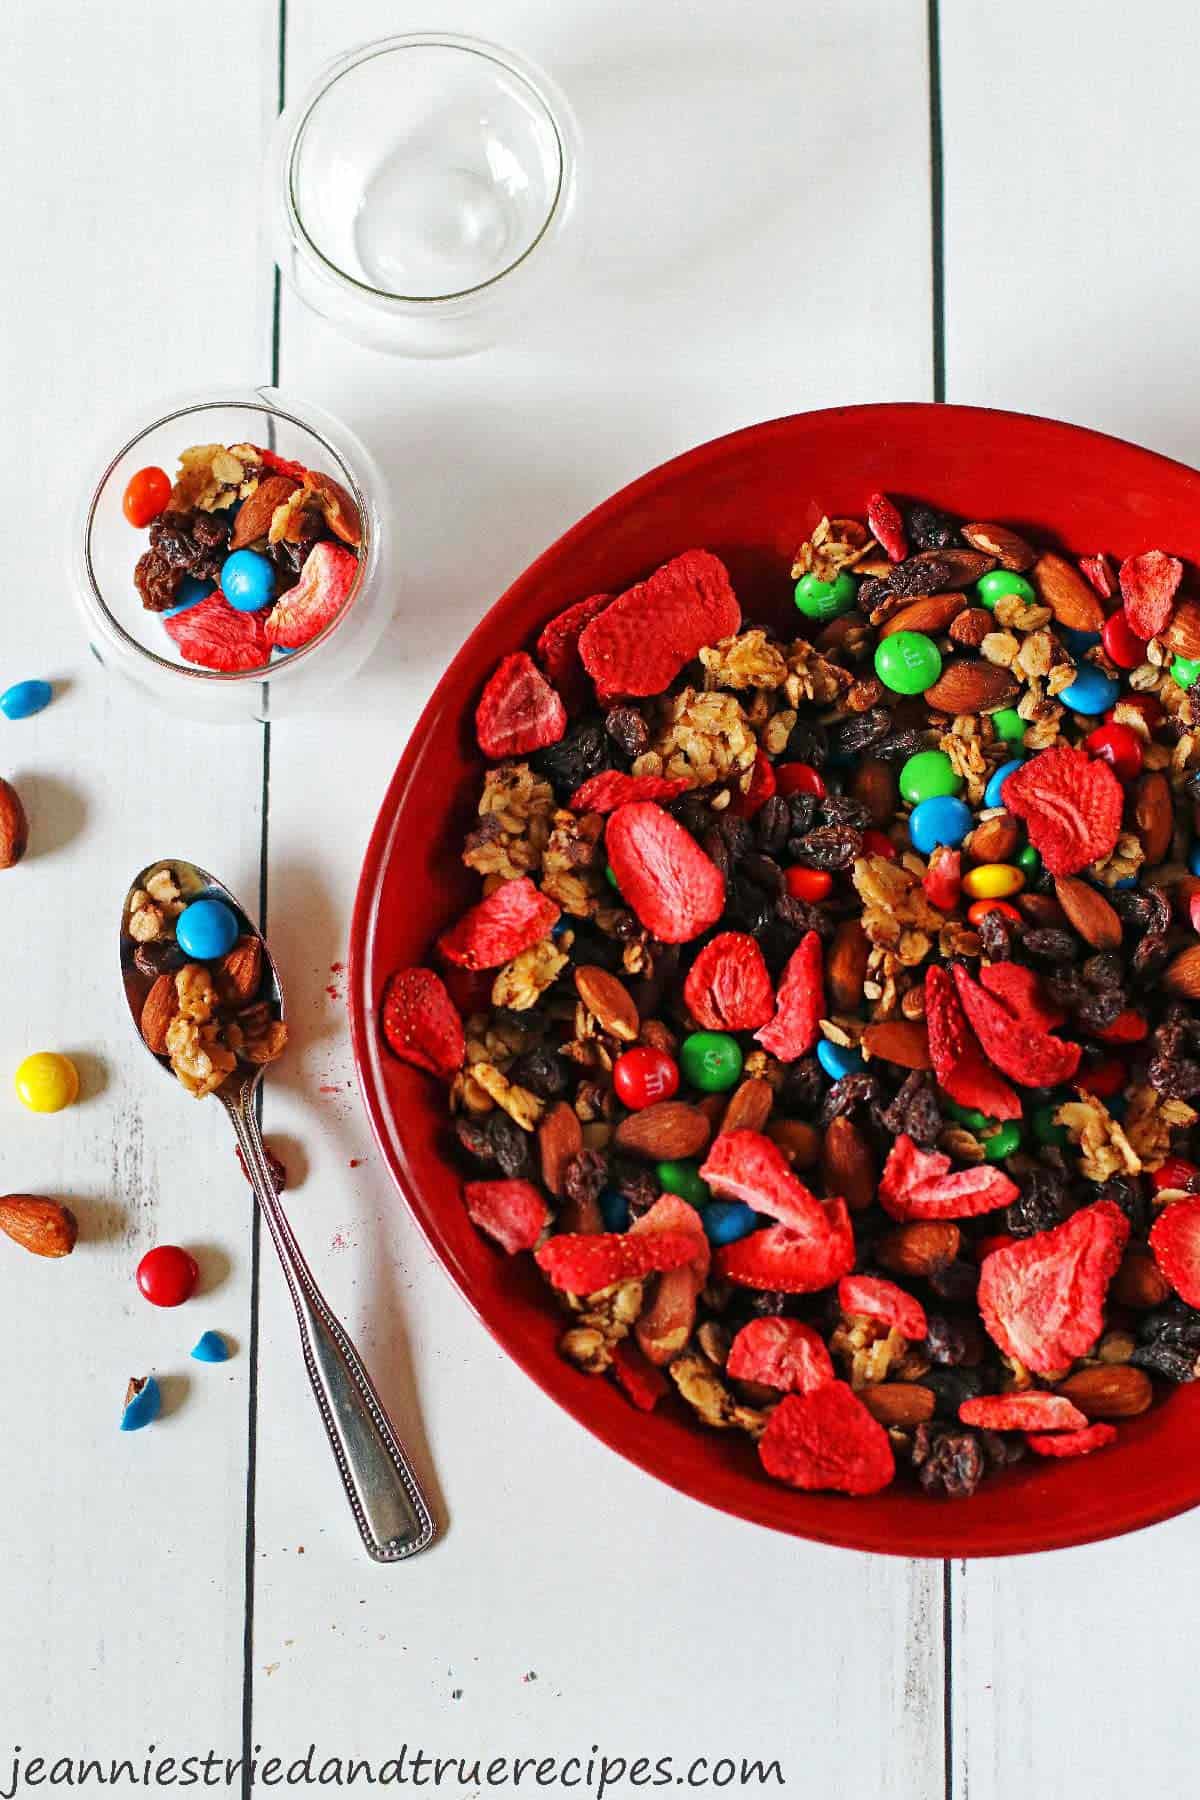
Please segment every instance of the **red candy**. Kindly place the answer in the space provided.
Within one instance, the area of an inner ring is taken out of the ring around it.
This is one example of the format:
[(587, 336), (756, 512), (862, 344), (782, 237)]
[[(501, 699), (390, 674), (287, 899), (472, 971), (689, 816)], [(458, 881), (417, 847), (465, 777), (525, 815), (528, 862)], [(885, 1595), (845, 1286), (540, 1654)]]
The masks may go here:
[(626, 1107), (636, 1111), (672, 1097), (678, 1090), (680, 1079), (679, 1069), (673, 1059), (662, 1049), (647, 1045), (628, 1050), (618, 1057), (613, 1068), (614, 1087), (619, 1098)]
[(1016, 1184), (996, 1166), (981, 1164), (951, 1171), (950, 1157), (939, 1152), (922, 1152), (907, 1134), (900, 1134), (889, 1153), (878, 1188), (878, 1198), (884, 1210), (896, 1220), (942, 1220), (972, 1217), (1009, 1205), (1020, 1195)]
[(587, 624), (579, 637), (579, 654), (601, 701), (621, 696), (646, 696), (662, 693), (684, 666), (698, 655), (699, 650), (739, 631), (742, 615), (723, 564), (708, 551), (690, 550), (663, 565), (647, 581), (627, 590)]
[(1027, 1446), (1037, 1455), (1054, 1458), (1068, 1458), (1090, 1454), (1115, 1442), (1118, 1434), (1115, 1426), (1109, 1422), (1099, 1421), (1083, 1428), (1065, 1432), (1027, 1434)]
[(465, 1206), (471, 1221), (510, 1254), (533, 1249), (549, 1221), (548, 1209), (541, 1193), (531, 1182), (519, 1179), (471, 1181), (464, 1184)]
[[(1148, 693), (1133, 692), (1122, 694), (1119, 704), (1124, 709), (1132, 709), (1140, 715), (1146, 725), (1148, 731), (1153, 732), (1164, 718), (1164, 710), (1156, 695)], [(1115, 722), (1116, 707), (1105, 713), (1104, 717), (1106, 722)]]
[(829, 1489), (858, 1496), (877, 1492), (891, 1483), (896, 1467), (887, 1433), (845, 1382), (831, 1381), (804, 1395), (789, 1395), (775, 1408), (759, 1443), (760, 1458), (767, 1472), (792, 1486), (806, 1490)]
[(663, 943), (684, 943), (696, 937), (718, 921), (725, 904), (725, 883), (721, 872), (680, 823), (653, 802), (635, 802), (618, 807), (610, 816), (606, 831), (607, 853), (622, 896), (644, 926)]
[(862, 835), (862, 848), (865, 855), (879, 856), (888, 861), (897, 861), (898, 853), (896, 846), (885, 833), (875, 828), (867, 828)]
[(801, 762), (781, 764), (776, 767), (776, 781), (777, 793), (785, 798), (797, 794), (809, 795), (820, 801), (827, 796), (827, 787), (820, 773), (810, 765)]
[(843, 1277), (838, 1285), (838, 1303), (843, 1313), (877, 1319), (895, 1329), (909, 1341), (924, 1342), (928, 1329), (925, 1311), (919, 1301), (908, 1294), (892, 1281), (867, 1275), (855, 1274)]
[(1060, 745), (1038, 753), (1010, 775), (1004, 785), (1005, 807), (1025, 822), (1030, 839), (1051, 875), (1070, 875), (1111, 852), (1119, 836), (1124, 797), (1120, 784), (1107, 765), (1070, 746)]
[(1108, 1098), (1121, 1092), (1127, 1082), (1127, 1071), (1125, 1063), (1116, 1057), (1109, 1057), (1096, 1062), (1077, 1073), (1076, 1082), (1079, 1088), (1099, 1098)]
[[(271, 644), (282, 649), (295, 650), (310, 642), (337, 617), (348, 597), (358, 574), (358, 560), (351, 551), (327, 539), (315, 544), (305, 560), (298, 582), (278, 599), (265, 620), (266, 635)], [(186, 613), (180, 617), (185, 620), (193, 614)]]
[(199, 1268), (193, 1257), (183, 1248), (173, 1245), (163, 1245), (148, 1251), (137, 1265), (136, 1279), (139, 1290), (150, 1303), (162, 1307), (175, 1307), (187, 1301), (194, 1291), (199, 1278)]
[(734, 1243), (719, 1248), (714, 1258), (714, 1272), (722, 1279), (751, 1289), (792, 1293), (817, 1292), (832, 1285), (852, 1268), (855, 1258), (854, 1235), (848, 1211), (840, 1198), (820, 1203), (825, 1216), (825, 1232), (814, 1236), (780, 1223), (752, 1233)]
[(558, 742), (565, 735), (567, 721), (564, 703), (527, 654), (521, 651), (503, 658), (485, 687), (475, 714), (477, 740), (484, 755), (492, 759), (525, 754)]
[(1144, 1015), (1132, 1009), (1125, 1009), (1106, 1027), (1093, 1030), (1092, 1035), (1105, 1043), (1130, 1043), (1142, 1041), (1149, 1035), (1149, 1024)]
[(618, 807), (635, 801), (661, 801), (673, 799), (693, 785), (686, 777), (668, 778), (652, 775), (634, 776), (615, 770), (606, 770), (588, 779), (571, 795), (570, 808), (577, 813), (597, 812), (603, 814), (612, 812)]
[(1000, 1349), (1040, 1375), (1054, 1374), (1090, 1352), (1104, 1326), (1104, 1300), (1130, 1232), (1129, 1221), (1114, 1202), (1105, 1200), (1080, 1209), (1062, 1224), (990, 1254), (982, 1264), (977, 1298), (986, 1330)]
[(231, 607), (218, 590), (174, 617), (164, 617), (162, 625), (185, 661), (222, 672), (247, 671), (262, 667), (269, 661), (271, 645), (262, 613), (241, 613)]
[(870, 498), (867, 508), (867, 526), (876, 539), (890, 562), (896, 563), (904, 561), (909, 553), (901, 515), (894, 503), (883, 493), (875, 493)]
[(1186, 1190), (1190, 1180), (1200, 1172), (1200, 1167), (1192, 1162), (1180, 1157), (1170, 1157), (1156, 1170), (1151, 1173), (1150, 1179), (1155, 1192), (1167, 1190)]
[(1146, 661), (1146, 642), (1134, 633), (1124, 612), (1118, 611), (1110, 615), (1106, 620), (1101, 634), (1104, 650), (1113, 664), (1118, 668), (1130, 670), (1139, 666)]
[(1014, 1430), (1057, 1431), (1078, 1429), (1087, 1425), (1087, 1417), (1066, 1397), (1039, 1391), (1029, 1391), (1003, 1395), (984, 1396), (964, 1401), (959, 1407), (959, 1419), (965, 1424), (982, 1429), (999, 1431)]
[(536, 655), (551, 685), (558, 691), (569, 711), (578, 712), (586, 706), (589, 695), (589, 683), (579, 652), (579, 638), (588, 624), (611, 604), (613, 595), (598, 594), (578, 602), (550, 620), (537, 640)]
[(387, 1045), (400, 1059), (435, 1075), (451, 1077), (463, 1064), (466, 1047), (462, 1020), (442, 980), (432, 971), (420, 967), (398, 970), (388, 980), (382, 1000), (382, 1030)]
[(717, 935), (700, 951), (683, 985), (686, 1005), (699, 1026), (716, 1031), (751, 1031), (766, 1023), (774, 1013), (774, 988), (760, 948), (753, 936), (739, 932), (725, 932)]
[(793, 1393), (807, 1394), (834, 1379), (833, 1363), (824, 1342), (816, 1331), (797, 1320), (783, 1317), (765, 1317), (751, 1320), (738, 1332), (731, 1345), (725, 1366), (728, 1376)]
[(1001, 1120), (1020, 1118), (1023, 1105), (1014, 1089), (988, 1064), (968, 1024), (948, 973), (939, 965), (931, 965), (925, 976), (925, 1010), (929, 1047), (936, 1080), (945, 1093), (960, 1106), (978, 1109), (990, 1117)]
[(1013, 1082), (1026, 1087), (1052, 1087), (1069, 1081), (1077, 1070), (1082, 1053), (1079, 1045), (1055, 1038), (1036, 1027), (1027, 1019), (1017, 1019), (1003, 1004), (973, 980), (962, 965), (954, 965), (953, 976), (960, 1001), (986, 1058)]
[(828, 1221), (820, 1202), (793, 1171), (779, 1146), (763, 1134), (747, 1129), (721, 1133), (712, 1143), (699, 1173), (717, 1195), (742, 1202), (800, 1231), (820, 1238), (828, 1234)]
[(1143, 640), (1153, 638), (1166, 629), (1172, 617), (1175, 599), (1183, 574), (1183, 562), (1158, 550), (1152, 550), (1125, 560), (1120, 566), (1119, 579), (1125, 614), (1132, 631)]
[(170, 478), (160, 467), (148, 467), (136, 472), (130, 479), (123, 494), (122, 507), (127, 521), (136, 528), (144, 528), (163, 512), (169, 501), (172, 489)]
[(535, 1253), (536, 1262), (558, 1290), (588, 1295), (621, 1280), (639, 1279), (651, 1273), (669, 1271), (687, 1264), (695, 1254), (695, 1234), (681, 1231), (654, 1231), (639, 1233), (560, 1234), (547, 1240)]
[(793, 1061), (809, 1053), (818, 1041), (820, 1020), (825, 1014), (822, 946), (817, 932), (809, 931), (786, 963), (778, 990), (774, 1018), (754, 1034), (762, 1047), (783, 1062)]
[(1193, 1307), (1200, 1305), (1200, 1198), (1169, 1202), (1161, 1210), (1150, 1233), (1150, 1245), (1160, 1271), (1180, 1298)]
[(728, 811), (740, 818), (753, 818), (776, 792), (776, 780), (774, 767), (762, 751), (757, 750), (748, 787), (744, 792), (734, 790)]
[(995, 899), (986, 899), (973, 902), (966, 912), (969, 923), (977, 926), (989, 913), (996, 912), (1010, 921), (1018, 924), (1022, 924), (1022, 916), (1018, 910), (1006, 901)]
[(1140, 774), (1144, 760), (1143, 744), (1139, 734), (1128, 725), (1116, 723), (1107, 723), (1092, 731), (1085, 740), (1085, 747), (1093, 755), (1108, 763), (1120, 780), (1128, 784)]
[(548, 935), (561, 914), (557, 904), (539, 891), (527, 876), (505, 882), (464, 914), (453, 927), (438, 939), (439, 952), (448, 961), (470, 970), (500, 967)]
[(815, 904), (828, 896), (833, 890), (833, 878), (830, 872), (794, 866), (785, 870), (784, 874), (787, 891), (792, 898)]

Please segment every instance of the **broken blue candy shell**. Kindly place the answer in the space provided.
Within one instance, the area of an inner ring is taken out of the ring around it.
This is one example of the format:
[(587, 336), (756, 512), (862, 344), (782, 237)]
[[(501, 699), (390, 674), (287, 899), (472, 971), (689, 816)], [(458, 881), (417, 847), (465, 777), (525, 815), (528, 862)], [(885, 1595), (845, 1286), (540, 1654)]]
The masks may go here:
[(153, 1375), (143, 1378), (131, 1378), (127, 1390), (120, 1426), (121, 1431), (133, 1431), (141, 1429), (157, 1419), (161, 1410), (161, 1392)]
[(194, 1359), (210, 1363), (219, 1363), (229, 1359), (231, 1352), (226, 1342), (217, 1331), (208, 1330), (203, 1333), (190, 1354)]

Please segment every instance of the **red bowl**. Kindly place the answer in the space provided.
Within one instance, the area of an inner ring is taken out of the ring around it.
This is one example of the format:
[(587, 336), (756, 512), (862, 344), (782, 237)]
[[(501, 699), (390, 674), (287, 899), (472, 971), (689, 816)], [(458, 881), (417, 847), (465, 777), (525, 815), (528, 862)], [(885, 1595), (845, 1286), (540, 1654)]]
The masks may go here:
[(1032, 1458), (984, 1484), (970, 1502), (934, 1501), (902, 1484), (866, 1500), (790, 1491), (766, 1477), (748, 1440), (704, 1430), (669, 1404), (649, 1418), (633, 1409), (614, 1385), (571, 1369), (555, 1351), (562, 1319), (530, 1258), (509, 1259), (486, 1242), (465, 1217), (459, 1179), (444, 1153), (446, 1118), (442, 1088), (381, 1050), (376, 1022), (383, 984), (394, 967), (425, 960), (435, 935), (478, 891), (458, 857), (478, 793), (481, 765), (472, 732), (473, 708), (483, 683), (503, 653), (529, 644), (549, 616), (586, 594), (623, 589), (684, 548), (706, 546), (727, 562), (746, 617), (787, 616), (791, 554), (823, 514), (861, 516), (873, 490), (921, 498), (965, 518), (1002, 522), (1080, 555), (1102, 548), (1119, 556), (1159, 546), (1200, 563), (1200, 474), (1131, 444), (1059, 422), (965, 407), (897, 404), (818, 411), (759, 425), (702, 446), (652, 471), (594, 510), (535, 562), (483, 618), (441, 680), (399, 762), (366, 852), (352, 923), (349, 992), (354, 1051), (364, 1098), (384, 1159), (434, 1251), (493, 1336), (544, 1390), (605, 1443), (672, 1487), (733, 1515), (812, 1540), (869, 1551), (945, 1558), (1035, 1551), (1102, 1539), (1169, 1517), (1200, 1501), (1200, 1387), (1185, 1388), (1122, 1428), (1118, 1444), (1092, 1459), (1055, 1463)]

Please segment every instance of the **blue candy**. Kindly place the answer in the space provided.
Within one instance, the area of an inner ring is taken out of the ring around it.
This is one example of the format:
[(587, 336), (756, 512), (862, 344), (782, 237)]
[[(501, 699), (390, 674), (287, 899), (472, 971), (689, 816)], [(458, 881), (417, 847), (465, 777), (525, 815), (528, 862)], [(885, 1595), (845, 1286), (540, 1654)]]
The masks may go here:
[(199, 961), (207, 961), (219, 958), (232, 948), (240, 932), (236, 914), (221, 900), (203, 898), (188, 905), (176, 920), (176, 938), (179, 946), (189, 958)]
[(1200, 841), (1195, 841), (1188, 851), (1188, 867), (1191, 874), (1196, 875), (1200, 874)]
[(160, 615), (165, 619), (174, 617), (188, 610), (210, 595), (214, 590), (214, 583), (204, 582), (191, 575), (185, 575), (178, 588), (176, 603)]
[(992, 776), (985, 789), (984, 803), (987, 808), (999, 808), (1003, 806), (1002, 788), (1005, 781), (1022, 766), (1023, 759), (1017, 758), (1001, 765)]
[(228, 1344), (220, 1334), (213, 1330), (208, 1330), (203, 1333), (190, 1354), (193, 1359), (209, 1363), (219, 1363), (228, 1360), (231, 1354)]
[(1085, 715), (1098, 715), (1114, 705), (1120, 694), (1120, 683), (1093, 663), (1083, 662), (1077, 666), (1075, 681), (1057, 696), (1068, 708)]
[(837, 1045), (822, 1036), (816, 1047), (817, 1059), (830, 1078), (836, 1081), (849, 1074), (860, 1072), (864, 1067), (863, 1057), (856, 1048)]
[(921, 801), (914, 809), (909, 819), (909, 837), (914, 848), (923, 855), (928, 855), (938, 846), (958, 846), (972, 828), (973, 816), (968, 806), (956, 796), (940, 795)]
[(622, 1192), (613, 1188), (604, 1188), (599, 1195), (599, 1208), (606, 1232), (622, 1233), (628, 1228), (630, 1221), (630, 1212), (628, 1200)]
[(0, 695), (0, 710), (9, 720), (16, 721), (33, 716), (45, 708), (53, 697), (50, 683), (37, 679), (29, 679), (12, 685)]
[(730, 1244), (748, 1235), (759, 1227), (758, 1217), (754, 1210), (743, 1202), (713, 1200), (698, 1214), (710, 1243), (717, 1245)]
[(233, 553), (222, 565), (220, 583), (221, 589), (229, 603), (237, 611), (250, 612), (259, 610), (270, 602), (275, 593), (275, 569), (269, 559), (254, 551), (243, 549)]
[[(121, 1431), (137, 1431), (150, 1424), (159, 1416), (161, 1409), (161, 1393), (155, 1378), (148, 1375), (126, 1399), (119, 1427)], [(135, 1381), (129, 1385), (135, 1388)]]

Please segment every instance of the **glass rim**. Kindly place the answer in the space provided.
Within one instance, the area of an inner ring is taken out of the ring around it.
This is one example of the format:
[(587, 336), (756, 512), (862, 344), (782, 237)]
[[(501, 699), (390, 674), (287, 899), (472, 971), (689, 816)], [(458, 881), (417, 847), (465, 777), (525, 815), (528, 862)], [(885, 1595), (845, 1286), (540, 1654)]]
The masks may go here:
[[(372, 301), (382, 302), (388, 309), (426, 311), (474, 299), (500, 284), (528, 262), (564, 214), (564, 202), (572, 184), (574, 160), (568, 108), (565, 99), (545, 72), (521, 56), (485, 39), (460, 34), (427, 31), (401, 34), (371, 41), (340, 55), (317, 76), (300, 100), (295, 123), (284, 146), (283, 165), (286, 215), (294, 238), (328, 276)], [(405, 295), (381, 288), (355, 277), (324, 253), (306, 227), (298, 199), (296, 169), (304, 135), (318, 107), (338, 82), (373, 59), (399, 51), (422, 48), (446, 49), (478, 56), (515, 76), (537, 101), (554, 135), (558, 166), (557, 181), (545, 215), (534, 238), (512, 261), (480, 283), (436, 295)]]
[[(130, 435), (111, 457), (92, 490), (83, 518), (82, 563), (90, 599), (98, 607), (105, 628), (115, 634), (125, 648), (171, 675), (195, 682), (231, 686), (240, 683), (262, 684), (283, 679), (291, 667), (301, 665), (309, 653), (328, 641), (348, 616), (359, 597), (365, 582), (371, 537), (371, 516), (365, 492), (340, 451), (314, 423), (261, 397), (253, 400), (241, 394), (180, 402)], [(235, 410), (268, 414), (306, 432), (332, 457), (357, 506), (362, 530), (357, 569), (351, 589), (335, 617), (310, 640), (277, 662), (268, 662), (249, 670), (213, 670), (169, 659), (140, 643), (116, 617), (104, 596), (93, 561), (92, 546), (97, 513), (105, 491), (122, 459), (152, 432), (179, 419), (206, 411)]]

